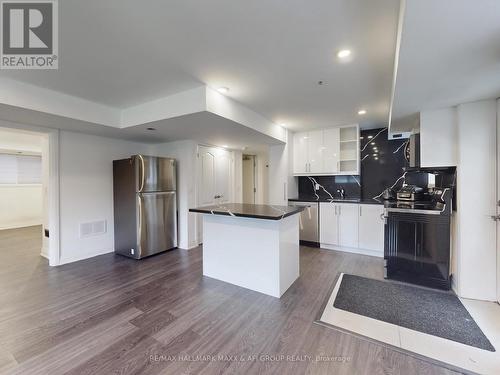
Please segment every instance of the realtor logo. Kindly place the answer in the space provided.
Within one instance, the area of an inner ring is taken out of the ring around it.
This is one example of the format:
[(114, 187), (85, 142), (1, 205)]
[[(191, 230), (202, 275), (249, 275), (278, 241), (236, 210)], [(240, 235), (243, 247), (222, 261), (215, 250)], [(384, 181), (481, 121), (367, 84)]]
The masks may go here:
[(57, 0), (32, 0), (28, 2), (1, 0), (0, 5), (0, 18), (2, 22), (1, 34), (0, 69), (58, 69), (58, 53)]

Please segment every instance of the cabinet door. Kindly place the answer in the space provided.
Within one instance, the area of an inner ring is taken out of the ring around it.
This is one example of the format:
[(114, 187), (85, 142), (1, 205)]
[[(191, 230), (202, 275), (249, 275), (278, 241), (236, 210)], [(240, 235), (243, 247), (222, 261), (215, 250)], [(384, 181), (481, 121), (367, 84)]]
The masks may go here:
[(308, 173), (311, 174), (319, 173), (323, 173), (323, 129), (318, 131), (312, 131), (308, 133), (308, 152), (309, 168)]
[(308, 172), (308, 132), (298, 133), (294, 134), (293, 165), (293, 174), (304, 174)]
[(358, 221), (359, 217), (358, 210), (358, 204), (343, 204), (338, 204), (340, 213), (339, 218), (339, 234), (340, 246), (347, 247), (358, 248)]
[(380, 205), (359, 205), (359, 248), (381, 252), (383, 255), (384, 245), (384, 222), (382, 218), (384, 208)]
[(339, 169), (340, 143), (340, 129), (338, 128), (324, 130), (323, 135), (323, 173), (337, 173)]
[(338, 220), (338, 205), (331, 203), (320, 203), (320, 243), (332, 245), (339, 245)]

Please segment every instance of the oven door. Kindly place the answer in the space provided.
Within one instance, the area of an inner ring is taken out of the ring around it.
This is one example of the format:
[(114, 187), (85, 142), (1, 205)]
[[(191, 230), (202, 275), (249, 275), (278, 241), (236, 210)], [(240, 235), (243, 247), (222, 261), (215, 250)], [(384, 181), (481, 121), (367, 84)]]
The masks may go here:
[(445, 215), (430, 215), (426, 214), (389, 212), (385, 229), (385, 241), (384, 252), (386, 277), (438, 288), (449, 289), (450, 285), (450, 217)]

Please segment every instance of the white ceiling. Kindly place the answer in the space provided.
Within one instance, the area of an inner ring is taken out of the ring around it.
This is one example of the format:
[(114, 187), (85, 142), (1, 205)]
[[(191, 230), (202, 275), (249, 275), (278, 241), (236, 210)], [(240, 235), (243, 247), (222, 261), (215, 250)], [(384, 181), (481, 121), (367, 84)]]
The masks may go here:
[[(54, 127), (64, 130), (147, 143), (161, 143), (188, 139), (203, 144), (222, 146), (224, 145), (231, 149), (259, 152), (267, 152), (269, 145), (283, 144), (279, 140), (253, 129), (210, 112), (205, 111), (124, 128), (117, 128), (34, 111), (23, 110), (17, 107), (0, 105), (0, 112), (5, 122), (0, 121), (0, 127), (3, 122), (5, 127), (16, 127), (16, 123), (49, 127)], [(4, 127), (0, 128), (0, 149), (4, 143)], [(147, 127), (153, 127), (155, 131), (149, 131)], [(23, 134), (13, 130), (11, 134)], [(23, 132), (27, 137), (32, 133)]]
[(35, 153), (42, 153), (42, 144), (43, 136), (39, 134), (23, 131), (17, 131), (1, 128), (0, 129), (0, 153), (3, 153), (12, 151), (16, 152)]
[[(229, 96), (273, 121), (286, 124), (293, 130), (326, 127), (362, 121), (362, 125), (369, 126), (387, 123), (393, 67), (399, 0), (278, 0), (256, 1), (213, 0), (209, 1), (189, 0), (168, 1), (162, 0), (137, 1), (125, 0), (65, 0), (59, 2), (60, 34), (60, 61), (58, 71), (1, 71), (0, 75), (112, 106), (122, 108), (206, 84), (212, 87), (226, 86), (230, 88)], [(336, 61), (335, 55), (339, 48), (350, 48), (353, 52), (353, 62), (343, 64)], [(368, 114), (361, 118), (356, 114), (359, 108), (367, 108)], [(317, 83), (320, 79), (326, 83), (321, 87)]]
[(398, 119), (426, 109), (433, 109), (456, 105), (462, 103), (500, 96), (500, 0), (407, 0), (402, 34), (392, 119)]

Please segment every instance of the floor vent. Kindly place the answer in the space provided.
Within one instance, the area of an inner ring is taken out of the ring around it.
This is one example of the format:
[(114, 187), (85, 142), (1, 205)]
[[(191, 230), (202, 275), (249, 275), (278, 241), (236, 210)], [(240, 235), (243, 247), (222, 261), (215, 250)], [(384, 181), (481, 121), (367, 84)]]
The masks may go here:
[(107, 229), (106, 222), (106, 220), (99, 220), (101, 221), (97, 221), (85, 223), (81, 223), (80, 226), (80, 238), (84, 238), (94, 236), (105, 234)]

